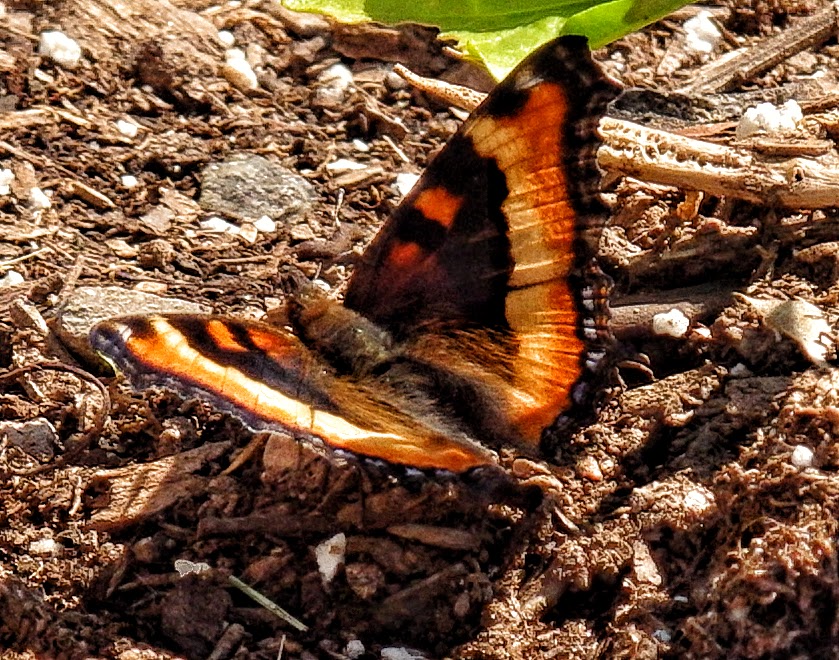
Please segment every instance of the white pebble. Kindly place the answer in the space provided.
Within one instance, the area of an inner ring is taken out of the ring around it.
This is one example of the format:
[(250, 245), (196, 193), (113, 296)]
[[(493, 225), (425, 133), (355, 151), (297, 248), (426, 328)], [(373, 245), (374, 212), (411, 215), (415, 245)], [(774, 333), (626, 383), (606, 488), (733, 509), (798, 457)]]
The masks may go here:
[(661, 336), (668, 336), (676, 338), (682, 338), (687, 334), (690, 324), (690, 320), (686, 317), (684, 313), (677, 309), (673, 309), (668, 312), (656, 314), (652, 320), (652, 329), (655, 334)]
[(231, 48), (235, 43), (236, 39), (232, 32), (225, 30), (220, 30), (217, 35), (220, 42), (227, 48)]
[(32, 207), (39, 210), (44, 210), (51, 207), (51, 201), (48, 195), (38, 187), (33, 187), (30, 191), (29, 197)]
[(135, 123), (125, 120), (118, 120), (116, 123), (117, 130), (122, 134), (127, 137), (132, 138), (136, 137), (138, 131), (138, 127)]
[(127, 188), (132, 188), (136, 187), (139, 183), (138, 179), (132, 175), (121, 175), (121, 184)]
[(701, 487), (696, 487), (687, 492), (684, 497), (683, 506), (696, 516), (701, 515), (707, 512), (715, 503), (715, 499), (712, 492)]
[(251, 223), (243, 223), (241, 227), (238, 230), (238, 236), (247, 242), (253, 244), (258, 238), (258, 231), (255, 226)]
[(693, 328), (692, 333), (697, 340), (709, 341), (712, 337), (712, 333), (710, 329), (702, 325), (698, 325)]
[(722, 40), (722, 34), (717, 26), (712, 19), (712, 13), (702, 10), (695, 16), (685, 21), (683, 27), (685, 32), (687, 49), (700, 53), (707, 54), (712, 53)]
[(331, 66), (324, 70), (318, 77), (318, 81), (323, 84), (327, 84), (337, 90), (345, 91), (351, 86), (354, 81), (353, 75), (350, 69), (344, 64), (339, 63)]
[(211, 233), (227, 233), (235, 235), (239, 233), (238, 227), (217, 216), (212, 216), (202, 221), (198, 224), (203, 231)]
[(0, 288), (4, 288), (14, 286), (22, 283), (25, 281), (23, 276), (18, 272), (13, 270), (9, 270), (0, 280)]
[(315, 556), (323, 583), (328, 585), (334, 579), (337, 574), (339, 567), (344, 563), (346, 550), (346, 537), (344, 533), (340, 533), (320, 543), (314, 550)]
[(396, 177), (395, 186), (399, 192), (404, 197), (409, 193), (419, 179), (419, 175), (408, 173), (399, 173)]
[(779, 107), (767, 102), (748, 109), (741, 118), (736, 129), (735, 135), (737, 139), (742, 139), (760, 131), (765, 131), (770, 134), (780, 134), (793, 132), (798, 128), (803, 118), (803, 113), (797, 102), (791, 99)]
[(360, 640), (354, 639), (349, 641), (346, 645), (345, 650), (345, 655), (352, 660), (354, 660), (364, 654), (366, 650), (364, 644)]
[(11, 190), (10, 185), (15, 179), (14, 173), (9, 169), (0, 169), (0, 196), (5, 196), (10, 194)]
[(76, 41), (59, 31), (44, 31), (40, 36), (39, 54), (48, 58), (61, 66), (72, 69), (77, 66), (81, 58), (81, 47)]
[(352, 141), (352, 143), (354, 148), (359, 151), (366, 153), (370, 151), (370, 147), (367, 143), (357, 138)]
[(252, 224), (256, 229), (258, 231), (262, 233), (273, 233), (276, 229), (276, 223), (273, 219), (266, 215), (263, 215)]
[(812, 467), (814, 463), (814, 453), (812, 449), (804, 445), (798, 445), (795, 446), (791, 454), (791, 462), (795, 467), (802, 468)]
[(58, 542), (51, 538), (45, 538), (30, 542), (29, 547), (29, 551), (32, 555), (41, 556), (56, 556), (60, 554), (62, 546)]
[(198, 562), (196, 563), (189, 560), (177, 559), (174, 563), (174, 567), (181, 577), (193, 573), (199, 574), (210, 571), (211, 567), (205, 562)]
[(352, 171), (365, 170), (367, 166), (361, 163), (347, 159), (339, 159), (325, 165), (325, 169), (335, 173), (342, 173)]
[(243, 51), (234, 48), (226, 51), (226, 61), (222, 68), (222, 73), (227, 80), (238, 89), (245, 92), (252, 91), (258, 88), (259, 84), (256, 75), (251, 66), (248, 62)]

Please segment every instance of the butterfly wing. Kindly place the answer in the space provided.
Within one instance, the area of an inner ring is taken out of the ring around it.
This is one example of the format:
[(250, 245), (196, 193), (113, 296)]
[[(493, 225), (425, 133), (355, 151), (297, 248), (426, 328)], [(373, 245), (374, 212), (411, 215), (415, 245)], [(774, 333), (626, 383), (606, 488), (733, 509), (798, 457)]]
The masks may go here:
[[(584, 275), (605, 220), (605, 211), (598, 197), (599, 175), (595, 161), (598, 121), (617, 91), (592, 61), (584, 38), (564, 37), (547, 44), (528, 58), (487, 97), (430, 165), (415, 187), (393, 214), (355, 268), (344, 304), (392, 331), (398, 337), (420, 337), (431, 325), (461, 339), (465, 347), (491, 346), (492, 350), (463, 350), (464, 364), (453, 363), (466, 379), (491, 381), (492, 362), (506, 370), (493, 395), (517, 434), (525, 443), (538, 443), (542, 430), (571, 405), (574, 388), (584, 373), (589, 354), (586, 346), (608, 313), (601, 292), (586, 290)], [(442, 353), (452, 353), (450, 341)]]
[[(581, 274), (604, 218), (597, 198), (596, 123), (614, 92), (590, 59), (584, 40), (564, 37), (537, 51), (492, 93), (433, 162), (413, 192), (390, 218), (363, 258), (350, 283), (343, 315), (308, 304), (297, 314), (300, 336), (260, 323), (197, 315), (138, 316), (108, 320), (91, 331), (91, 344), (128, 374), (136, 387), (165, 383), (189, 396), (197, 393), (256, 428), (286, 427), (319, 438), (332, 447), (398, 464), (459, 472), (494, 462), (495, 456), (474, 439), (536, 443), (541, 432), (566, 407), (586, 358), (583, 325), (589, 317)], [(373, 362), (357, 372), (339, 365), (355, 365), (359, 356), (346, 354), (353, 344)], [(353, 310), (383, 329), (381, 335), (352, 320)], [(391, 354), (390, 336), (398, 348)]]
[(337, 374), (292, 334), (281, 329), (261, 323), (210, 316), (173, 314), (162, 316), (128, 316), (109, 320), (97, 325), (90, 334), (91, 346), (114, 362), (118, 369), (128, 375), (135, 388), (164, 384), (188, 396), (201, 396), (220, 408), (236, 414), (254, 429), (285, 428), (318, 438), (331, 447), (374, 458), (425, 469), (438, 468), (458, 472), (494, 462), (494, 455), (466, 436), (459, 428), (436, 416), (415, 397), (408, 397), (382, 381), (363, 384)]

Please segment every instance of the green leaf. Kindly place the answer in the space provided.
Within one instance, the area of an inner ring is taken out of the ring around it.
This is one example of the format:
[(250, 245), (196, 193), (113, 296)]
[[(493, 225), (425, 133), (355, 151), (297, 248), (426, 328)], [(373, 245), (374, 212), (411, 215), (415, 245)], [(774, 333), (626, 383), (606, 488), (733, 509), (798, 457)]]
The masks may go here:
[(402, 0), (285, 0), (284, 4), (290, 9), (328, 14), (343, 22), (374, 21), (391, 24), (403, 22), (414, 22), (438, 27), (443, 31), (487, 32), (514, 28), (532, 23), (547, 16), (568, 16), (596, 5), (599, 0), (537, 0), (526, 3), (511, 2), (507, 0), (421, 0), (413, 3)]
[(413, 3), (402, 0), (284, 0), (284, 5), (293, 10), (328, 14), (342, 22), (351, 23), (369, 21), (385, 23), (415, 22), (440, 27), (443, 38), (455, 38), (463, 50), (482, 60), (496, 79), (502, 78), (531, 51), (550, 39), (563, 34), (581, 34), (589, 37), (592, 47), (597, 48), (658, 19), (686, 4), (688, 0), (535, 0), (528, 2), (505, 0), (419, 0)]
[(613, 0), (600, 3), (570, 17), (564, 27), (563, 34), (582, 34), (588, 37), (592, 48), (599, 48), (627, 34), (636, 31), (689, 3), (679, 0)]

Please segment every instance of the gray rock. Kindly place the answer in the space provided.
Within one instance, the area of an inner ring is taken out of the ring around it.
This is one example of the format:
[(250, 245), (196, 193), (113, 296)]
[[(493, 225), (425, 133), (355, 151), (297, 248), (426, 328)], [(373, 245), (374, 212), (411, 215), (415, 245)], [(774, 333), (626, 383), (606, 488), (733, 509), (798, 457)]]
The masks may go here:
[(244, 221), (254, 222), (266, 215), (274, 220), (288, 222), (300, 217), (305, 218), (312, 213), (315, 190), (309, 182), (299, 175), (278, 164), (260, 156), (241, 154), (220, 163), (213, 163), (202, 171), (202, 187), (199, 204), (206, 211), (221, 214)]
[(189, 313), (208, 313), (212, 311), (210, 307), (182, 299), (162, 297), (152, 294), (115, 287), (78, 287), (64, 304), (53, 326), (53, 330), (61, 341), (76, 353), (94, 362), (100, 360), (89, 346), (87, 337), (90, 330), (96, 323), (111, 317), (133, 314)]
[(22, 422), (0, 421), (0, 438), (5, 437), (10, 445), (18, 448), (33, 458), (43, 461), (53, 458), (58, 439), (56, 430), (48, 420), (40, 418)]

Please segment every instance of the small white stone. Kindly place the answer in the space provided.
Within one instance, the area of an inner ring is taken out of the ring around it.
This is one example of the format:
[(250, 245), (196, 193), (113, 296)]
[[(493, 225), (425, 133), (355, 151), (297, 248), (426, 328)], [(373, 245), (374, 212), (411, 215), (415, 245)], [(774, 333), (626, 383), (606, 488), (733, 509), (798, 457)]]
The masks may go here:
[(51, 207), (51, 201), (48, 195), (38, 187), (33, 187), (30, 191), (30, 202), (33, 208), (40, 210), (44, 210)]
[(354, 660), (364, 654), (366, 650), (364, 644), (360, 640), (354, 639), (349, 641), (346, 645), (345, 650), (345, 655), (352, 660)]
[(662, 336), (668, 336), (676, 338), (682, 338), (687, 334), (690, 324), (690, 320), (686, 317), (684, 313), (677, 309), (673, 309), (668, 312), (656, 314), (653, 318), (652, 323), (653, 332), (657, 335)]
[(806, 468), (813, 467), (814, 463), (814, 453), (812, 449), (804, 445), (799, 445), (795, 446), (791, 454), (791, 462), (795, 467), (802, 468)]
[(136, 123), (121, 119), (116, 122), (116, 127), (118, 131), (122, 134), (127, 137), (132, 138), (136, 137), (139, 129)]
[(786, 123), (786, 126), (793, 130), (798, 127), (803, 120), (803, 112), (798, 102), (794, 99), (788, 99), (780, 109), (782, 121)]
[(46, 31), (40, 34), (39, 54), (48, 58), (61, 66), (72, 69), (78, 66), (81, 56), (81, 47), (76, 41), (59, 31)]
[(686, 38), (686, 46), (688, 50), (692, 50), (699, 53), (706, 54), (713, 52), (722, 40), (723, 36), (716, 24), (714, 23), (712, 13), (703, 10), (685, 22), (683, 26)]
[(364, 153), (370, 152), (370, 147), (367, 143), (357, 138), (352, 141), (352, 144), (355, 149)]
[(220, 42), (227, 48), (231, 48), (235, 43), (236, 39), (232, 32), (225, 30), (220, 30), (217, 35)]
[(769, 103), (764, 103), (752, 108), (748, 108), (739, 121), (735, 131), (735, 137), (738, 139), (743, 139), (762, 130), (763, 124), (771, 121), (768, 117), (774, 110), (774, 106)]
[(338, 109), (344, 104), (352, 88), (354, 82), (352, 73), (348, 67), (340, 63), (331, 66), (321, 72), (317, 79), (311, 102), (317, 107)]
[(364, 170), (368, 167), (365, 164), (347, 159), (339, 159), (328, 164), (324, 167), (329, 171), (335, 173), (342, 173), (352, 171)]
[(683, 504), (685, 508), (695, 515), (701, 515), (707, 512), (715, 503), (713, 492), (703, 488), (697, 487), (689, 491), (684, 497)]
[(339, 533), (319, 544), (314, 550), (316, 560), (324, 585), (329, 584), (336, 577), (339, 567), (345, 562), (346, 546), (346, 537), (344, 533)]
[(227, 80), (238, 89), (245, 92), (256, 90), (259, 85), (257, 77), (251, 66), (248, 62), (243, 51), (234, 48), (226, 51), (226, 61), (222, 68), (222, 73)]
[(736, 139), (742, 139), (760, 131), (764, 131), (770, 134), (781, 134), (793, 132), (799, 127), (803, 117), (803, 113), (797, 102), (791, 99), (779, 107), (767, 102), (748, 109), (741, 118), (735, 132)]
[(127, 188), (134, 188), (139, 184), (139, 180), (135, 176), (131, 175), (121, 175), (121, 184)]
[(23, 276), (16, 271), (10, 269), (0, 280), (0, 288), (5, 288), (17, 285), (22, 283), (25, 281)]
[(14, 173), (9, 169), (0, 169), (0, 196), (5, 196), (10, 194), (11, 190), (10, 185), (15, 179)]
[(273, 219), (266, 215), (263, 215), (252, 224), (259, 232), (264, 233), (272, 233), (276, 231), (276, 223)]
[(255, 226), (251, 223), (243, 223), (241, 227), (237, 229), (239, 237), (249, 243), (254, 243), (258, 238), (259, 233)]
[(199, 227), (204, 231), (210, 233), (227, 233), (235, 235), (239, 233), (238, 227), (217, 216), (212, 216), (199, 223)]
[(705, 326), (701, 325), (697, 325), (691, 331), (695, 338), (698, 340), (709, 341), (712, 337), (712, 333), (710, 329)]
[(653, 631), (652, 636), (657, 640), (665, 643), (669, 643), (672, 639), (672, 633), (666, 629), (657, 629)]
[(211, 567), (205, 562), (193, 562), (189, 560), (179, 559), (174, 561), (174, 567), (181, 577), (193, 573), (199, 574), (210, 571)]
[(354, 80), (351, 70), (344, 64), (339, 63), (331, 66), (324, 70), (318, 77), (318, 81), (323, 84), (327, 84), (337, 90), (345, 91), (353, 84)]
[(419, 179), (419, 175), (410, 173), (400, 173), (396, 175), (395, 187), (404, 198), (411, 190)]
[(44, 538), (30, 542), (29, 547), (30, 554), (38, 556), (58, 556), (61, 552), (62, 546), (55, 539), (49, 538)]

